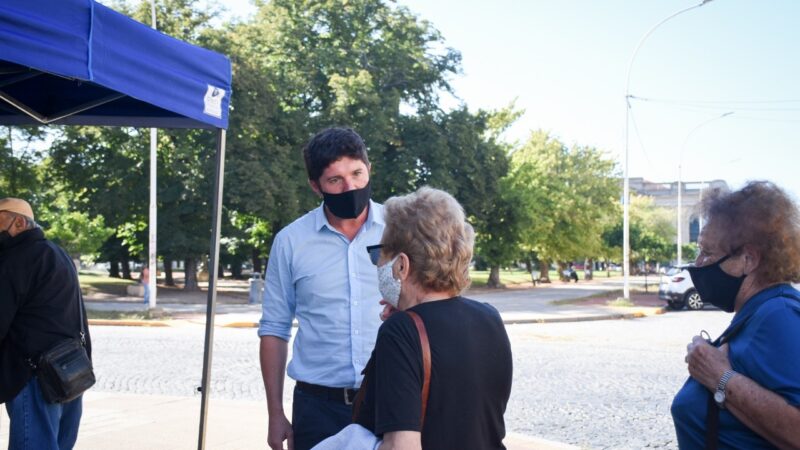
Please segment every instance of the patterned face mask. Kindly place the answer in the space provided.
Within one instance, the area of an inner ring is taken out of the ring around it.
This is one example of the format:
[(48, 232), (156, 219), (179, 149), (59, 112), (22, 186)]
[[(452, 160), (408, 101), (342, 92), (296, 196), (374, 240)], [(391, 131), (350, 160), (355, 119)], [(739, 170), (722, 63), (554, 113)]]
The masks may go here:
[(377, 267), (378, 277), (378, 287), (383, 299), (390, 303), (393, 307), (397, 308), (399, 300), (401, 288), (401, 280), (395, 279), (392, 272), (394, 264), (398, 260), (399, 254), (385, 264)]

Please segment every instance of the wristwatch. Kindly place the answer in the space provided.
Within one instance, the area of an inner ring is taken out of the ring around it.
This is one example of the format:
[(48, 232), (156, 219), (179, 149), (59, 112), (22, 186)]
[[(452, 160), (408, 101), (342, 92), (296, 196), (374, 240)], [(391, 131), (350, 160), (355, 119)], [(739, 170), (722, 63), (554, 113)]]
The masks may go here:
[(720, 409), (725, 409), (724, 405), (726, 398), (726, 391), (725, 393), (726, 386), (729, 381), (736, 373), (735, 371), (731, 370), (726, 370), (720, 379), (713, 397), (716, 403)]

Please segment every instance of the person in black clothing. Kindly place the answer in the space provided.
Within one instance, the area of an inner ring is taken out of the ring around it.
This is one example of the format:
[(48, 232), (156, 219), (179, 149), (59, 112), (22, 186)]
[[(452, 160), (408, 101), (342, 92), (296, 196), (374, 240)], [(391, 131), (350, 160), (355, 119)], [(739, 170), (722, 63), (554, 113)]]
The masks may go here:
[[(64, 250), (46, 239), (43, 232), (34, 221), (34, 214), (29, 204), (23, 200), (11, 198), (0, 199), (0, 404), (5, 403), (10, 420), (9, 449), (71, 449), (76, 442), (82, 410), (82, 396), (67, 403), (51, 404), (44, 400), (35, 373), (28, 360), (35, 362), (41, 354), (66, 338), (77, 337), (80, 332), (81, 302), (77, 274), (72, 261)], [(85, 318), (84, 323), (87, 353), (91, 356), (91, 343)]]
[[(356, 422), (384, 439), (380, 449), (405, 448), (481, 450), (504, 449), (505, 426), (503, 417), (510, 394), (512, 378), (512, 358), (509, 340), (499, 313), (492, 306), (459, 296), (469, 283), (468, 271), (473, 249), (474, 233), (457, 201), (446, 192), (425, 187), (412, 194), (391, 198), (385, 203), (386, 225), (380, 246), (370, 247), (372, 259), (378, 267), (381, 294), (394, 311), (379, 329), (376, 345), (366, 369), (364, 400), (357, 408)], [(411, 317), (401, 311), (413, 311), (421, 317), (427, 331), (431, 356), (430, 388), (425, 417), (422, 417), (422, 391), (424, 372), (419, 334)]]

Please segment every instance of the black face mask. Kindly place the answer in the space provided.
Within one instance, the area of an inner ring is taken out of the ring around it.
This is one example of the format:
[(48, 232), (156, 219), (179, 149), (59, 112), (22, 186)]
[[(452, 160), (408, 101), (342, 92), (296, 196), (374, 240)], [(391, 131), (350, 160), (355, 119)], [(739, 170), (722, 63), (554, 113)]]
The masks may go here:
[(358, 217), (368, 205), (371, 193), (371, 188), (369, 182), (364, 188), (352, 190), (338, 194), (333, 194), (322, 192), (325, 205), (334, 216), (343, 219), (352, 219)]
[(694, 285), (703, 301), (706, 301), (714, 305), (727, 312), (733, 312), (736, 297), (747, 274), (739, 277), (733, 276), (726, 273), (721, 269), (720, 265), (732, 255), (727, 255), (713, 264), (700, 267), (690, 267), (688, 270)]
[(12, 221), (9, 225), (4, 231), (0, 232), (0, 245), (2, 245), (6, 242), (11, 239), (12, 235), (11, 237), (9, 230), (13, 225), (14, 221), (12, 219)]

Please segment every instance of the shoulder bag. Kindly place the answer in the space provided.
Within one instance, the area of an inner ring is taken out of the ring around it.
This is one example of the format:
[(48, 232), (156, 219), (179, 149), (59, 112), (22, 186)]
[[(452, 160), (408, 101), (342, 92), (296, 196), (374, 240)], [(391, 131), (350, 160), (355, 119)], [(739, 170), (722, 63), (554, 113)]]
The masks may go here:
[(95, 384), (96, 380), (92, 364), (85, 347), (86, 343), (83, 313), (83, 301), (79, 286), (78, 306), (80, 322), (80, 332), (78, 338), (71, 338), (63, 340), (53, 347), (41, 354), (35, 364), (29, 357), (27, 361), (36, 374), (44, 399), (49, 403), (67, 403), (78, 397)]

